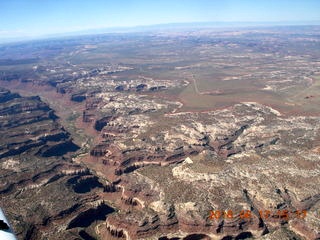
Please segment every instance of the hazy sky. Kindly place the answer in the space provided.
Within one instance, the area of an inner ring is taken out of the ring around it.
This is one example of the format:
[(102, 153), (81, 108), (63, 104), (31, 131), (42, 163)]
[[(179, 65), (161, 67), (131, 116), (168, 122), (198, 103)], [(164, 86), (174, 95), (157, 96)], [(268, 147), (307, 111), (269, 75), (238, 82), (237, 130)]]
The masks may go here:
[(231, 21), (235, 22), (242, 21), (320, 21), (320, 0), (0, 0), (0, 38), (23, 36), (29, 35), (34, 36), (75, 31), (90, 29), (126, 26), (149, 25), (165, 23), (219, 21)]

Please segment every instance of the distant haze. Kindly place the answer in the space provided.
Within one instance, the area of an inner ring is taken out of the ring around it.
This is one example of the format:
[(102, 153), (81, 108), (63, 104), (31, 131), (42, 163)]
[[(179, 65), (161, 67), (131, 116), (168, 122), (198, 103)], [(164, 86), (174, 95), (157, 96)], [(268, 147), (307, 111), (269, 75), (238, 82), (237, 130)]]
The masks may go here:
[(112, 32), (120, 29), (114, 29), (120, 27), (124, 31), (124, 27), (146, 26), (173, 23), (188, 23), (215, 22), (221, 24), (226, 24), (239, 23), (252, 25), (253, 23), (264, 24), (262, 23), (287, 24), (319, 24), (320, 20), (320, 1), (316, 0), (200, 0), (163, 0), (159, 1), (147, 0), (92, 0), (88, 1), (70, 0), (0, 0), (0, 41), (26, 38), (35, 38), (53, 35), (63, 35), (74, 32), (84, 33), (97, 32)]

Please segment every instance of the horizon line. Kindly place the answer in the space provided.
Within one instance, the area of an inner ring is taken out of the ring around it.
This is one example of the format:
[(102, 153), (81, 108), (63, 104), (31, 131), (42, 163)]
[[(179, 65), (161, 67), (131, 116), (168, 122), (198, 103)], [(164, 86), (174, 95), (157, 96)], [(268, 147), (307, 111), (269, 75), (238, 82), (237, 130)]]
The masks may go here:
[[(55, 32), (48, 34), (42, 34), (28, 35), (13, 37), (8, 37), (0, 38), (0, 44), (8, 44), (17, 42), (21, 42), (37, 40), (53, 39), (56, 38), (84, 36), (89, 35), (94, 35), (124, 33), (129, 33), (150, 32), (158, 30), (180, 30), (184, 30), (187, 28), (199, 28), (197, 29), (206, 28), (217, 29), (225, 27), (237, 27), (241, 28), (250, 27), (261, 27), (300, 26), (320, 26), (320, 20), (287, 20), (285, 21), (205, 21), (183, 22), (173, 22), (152, 24), (129, 26), (112, 26), (110, 27), (106, 26), (89, 28), (78, 30), (73, 30), (61, 32)], [(220, 24), (224, 26), (203, 26), (211, 24)], [(170, 26), (175, 28), (170, 28)], [(239, 24), (238, 26), (235, 24)]]

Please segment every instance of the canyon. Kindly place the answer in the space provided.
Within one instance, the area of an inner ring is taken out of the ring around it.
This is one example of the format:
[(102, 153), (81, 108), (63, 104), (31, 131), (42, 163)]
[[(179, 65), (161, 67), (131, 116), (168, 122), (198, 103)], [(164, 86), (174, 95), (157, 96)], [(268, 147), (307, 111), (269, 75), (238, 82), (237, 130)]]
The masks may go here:
[[(3, 45), (0, 49), (2, 58), (20, 59), (19, 62), (9, 61), (0, 65), (0, 185), (1, 205), (19, 239), (139, 239), (143, 240), (260, 239), (320, 239), (320, 217), (319, 213), (320, 195), (320, 140), (319, 89), (320, 75), (318, 27), (308, 28), (301, 27), (296, 30), (263, 29), (216, 32), (134, 34), (122, 35), (102, 35), (25, 43), (17, 46)], [(210, 218), (210, 211), (232, 211), (232, 217), (221, 216), (216, 219)], [(276, 211), (288, 211), (290, 218), (278, 215)], [(261, 216), (261, 211), (272, 211), (269, 217)], [(242, 211), (250, 211), (250, 217), (242, 218)], [(298, 211), (306, 211), (305, 215), (294, 214)], [(25, 62), (21, 63), (21, 48)], [(301, 44), (307, 46), (302, 53)]]

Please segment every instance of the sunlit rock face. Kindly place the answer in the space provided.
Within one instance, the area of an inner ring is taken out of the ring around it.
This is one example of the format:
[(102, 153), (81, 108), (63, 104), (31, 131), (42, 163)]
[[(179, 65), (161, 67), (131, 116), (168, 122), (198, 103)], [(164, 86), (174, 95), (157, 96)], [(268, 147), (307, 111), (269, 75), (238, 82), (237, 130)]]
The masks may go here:
[[(289, 27), (246, 29), (177, 31), (131, 34), (116, 34), (56, 39), (1, 46), (0, 84), (13, 91), (0, 90), (0, 196), (2, 206), (20, 239), (143, 239), (147, 240), (242, 239), (319, 239), (319, 185), (320, 124), (319, 111), (320, 55), (318, 26)], [(35, 93), (41, 97), (25, 97)]]
[[(167, 116), (167, 121), (176, 121), (183, 119), (180, 125), (164, 127), (157, 133), (150, 133), (148, 138), (143, 141), (127, 141), (132, 137), (139, 139), (139, 130), (128, 131), (125, 138), (120, 138), (113, 142), (122, 148), (122, 158), (118, 158), (119, 169), (125, 166), (145, 166), (132, 169), (131, 173), (122, 175), (122, 184), (126, 196), (137, 200), (133, 211), (115, 214), (108, 219), (109, 223), (122, 229), (129, 229), (128, 234), (134, 238), (146, 239), (156, 233), (154, 229), (167, 229), (170, 233), (183, 229), (186, 233), (166, 235), (188, 240), (187, 232), (212, 233), (202, 239), (212, 239), (254, 237), (258, 238), (268, 233), (286, 238), (299, 235), (309, 239), (318, 238), (319, 218), (317, 210), (319, 201), (319, 174), (318, 165), (320, 158), (319, 152), (315, 151), (319, 145), (320, 117), (284, 117), (272, 108), (255, 103), (243, 103), (226, 110), (194, 114), (179, 114)], [(154, 142), (163, 147), (161, 151), (163, 158), (147, 158), (154, 155), (151, 150)], [(222, 216), (210, 219), (210, 210), (220, 211)], [(250, 216), (244, 217), (244, 211), (249, 211)], [(173, 157), (169, 165), (167, 156)], [(105, 158), (108, 167), (110, 157)], [(144, 127), (141, 134), (147, 131)], [(223, 212), (229, 212), (228, 216)]]

